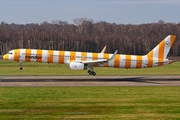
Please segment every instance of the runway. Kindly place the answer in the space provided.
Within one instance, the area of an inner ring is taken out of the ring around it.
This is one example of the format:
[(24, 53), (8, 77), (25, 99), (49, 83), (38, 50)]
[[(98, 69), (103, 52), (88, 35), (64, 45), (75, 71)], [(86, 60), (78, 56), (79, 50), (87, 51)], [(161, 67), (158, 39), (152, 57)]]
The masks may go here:
[(176, 76), (178, 75), (174, 76), (0, 76), (0, 86), (180, 86), (180, 76)]

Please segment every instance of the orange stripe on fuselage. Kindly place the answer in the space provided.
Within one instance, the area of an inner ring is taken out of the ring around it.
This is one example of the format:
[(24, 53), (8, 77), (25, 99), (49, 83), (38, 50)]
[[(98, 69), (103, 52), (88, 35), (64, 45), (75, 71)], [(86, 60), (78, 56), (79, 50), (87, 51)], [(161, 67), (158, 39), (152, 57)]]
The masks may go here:
[(81, 56), (82, 56), (81, 60), (84, 61), (88, 60), (87, 59), (87, 52), (81, 52)]
[[(109, 59), (109, 54), (104, 54), (104, 59)], [(108, 67), (108, 63), (106, 63), (105, 62), (104, 67)]]
[(142, 66), (142, 56), (137, 56), (136, 59), (136, 68), (141, 68)]
[(53, 55), (54, 57), (53, 52), (52, 50), (48, 50), (48, 63), (53, 63)]
[(19, 61), (20, 53), (20, 49), (15, 49), (14, 54), (14, 61)]
[(159, 45), (159, 51), (158, 58), (158, 62), (161, 62), (157, 64), (159, 65), (157, 66), (162, 66), (163, 65), (162, 61), (164, 58), (164, 50), (165, 40), (163, 40)]
[(130, 68), (131, 64), (131, 55), (126, 55), (126, 59), (125, 68)]
[(26, 49), (25, 52), (25, 62), (30, 62), (31, 60), (31, 49)]
[(37, 50), (36, 52), (36, 56), (39, 58), (35, 60), (37, 61), (35, 62), (42, 62), (42, 50)]
[(92, 60), (97, 60), (98, 58), (98, 53), (92, 53)]
[(121, 55), (117, 54), (114, 60), (114, 67), (119, 68), (120, 64), (120, 56)]
[(64, 61), (64, 51), (59, 51), (59, 63), (62, 63), (63, 65)]
[(70, 52), (70, 62), (74, 61), (76, 57), (76, 52)]
[(148, 63), (147, 67), (152, 67), (153, 65), (153, 51), (149, 52), (151, 53), (148, 53), (147, 57), (148, 61)]

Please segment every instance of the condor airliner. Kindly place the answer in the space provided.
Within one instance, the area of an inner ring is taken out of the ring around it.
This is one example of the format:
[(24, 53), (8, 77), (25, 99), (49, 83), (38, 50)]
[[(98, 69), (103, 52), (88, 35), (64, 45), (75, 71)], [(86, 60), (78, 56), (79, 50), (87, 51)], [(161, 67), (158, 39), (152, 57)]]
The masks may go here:
[(104, 48), (101, 52), (102, 53), (81, 52), (67, 51), (45, 50), (35, 49), (15, 49), (10, 51), (6, 54), (3, 57), (4, 60), (9, 60), (18, 61), (20, 64), (20, 70), (22, 70), (22, 62), (42, 62), (51, 63), (68, 64), (71, 70), (84, 70), (89, 69), (88, 71), (89, 75), (91, 75), (95, 76), (96, 74), (94, 71), (94, 67), (107, 67), (124, 68), (128, 68), (126, 69), (133, 68), (147, 68), (157, 66), (162, 66), (168, 64), (170, 64), (174, 62), (173, 60), (169, 60), (166, 58), (173, 43), (176, 37), (175, 35), (168, 35), (165, 39), (160, 42), (157, 46), (146, 55), (141, 55), (143, 56), (137, 55), (129, 55), (117, 54), (117, 50), (112, 54), (108, 54), (104, 53), (106, 49), (106, 45)]

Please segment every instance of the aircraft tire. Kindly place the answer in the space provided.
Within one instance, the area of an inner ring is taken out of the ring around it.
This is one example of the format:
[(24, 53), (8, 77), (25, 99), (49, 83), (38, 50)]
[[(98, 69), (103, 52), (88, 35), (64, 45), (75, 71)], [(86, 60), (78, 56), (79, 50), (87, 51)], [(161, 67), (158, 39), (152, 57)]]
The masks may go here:
[(88, 71), (89, 75), (92, 75), (92, 73), (89, 69)]
[(20, 67), (20, 71), (21, 70), (24, 68)]
[(88, 70), (89, 75), (97, 76), (96, 75), (96, 73), (94, 71)]
[(96, 76), (96, 74), (93, 70), (92, 75), (95, 76)]

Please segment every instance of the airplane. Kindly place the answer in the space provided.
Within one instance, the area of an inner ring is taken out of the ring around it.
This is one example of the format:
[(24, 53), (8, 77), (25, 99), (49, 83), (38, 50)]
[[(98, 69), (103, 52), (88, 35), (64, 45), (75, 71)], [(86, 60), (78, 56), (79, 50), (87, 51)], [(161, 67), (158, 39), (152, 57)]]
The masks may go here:
[(125, 68), (127, 69), (132, 68), (150, 68), (156, 66), (161, 66), (175, 62), (174, 60), (169, 60), (168, 61), (167, 56), (172, 45), (173, 44), (176, 37), (175, 35), (168, 35), (165, 39), (160, 42), (157, 46), (146, 55), (131, 55), (117, 54), (117, 49), (113, 54), (109, 54), (105, 53), (106, 47), (106, 45), (100, 53), (85, 52), (65, 51), (50, 50), (32, 49), (15, 49), (10, 51), (2, 57), (5, 61), (6, 60), (18, 61), (20, 65), (20, 70), (22, 70), (22, 62), (40, 62), (51, 63), (68, 64), (69, 68), (72, 70), (85, 70), (89, 69), (87, 72), (91, 75), (96, 76), (96, 74), (94, 70), (94, 67), (104, 67)]

